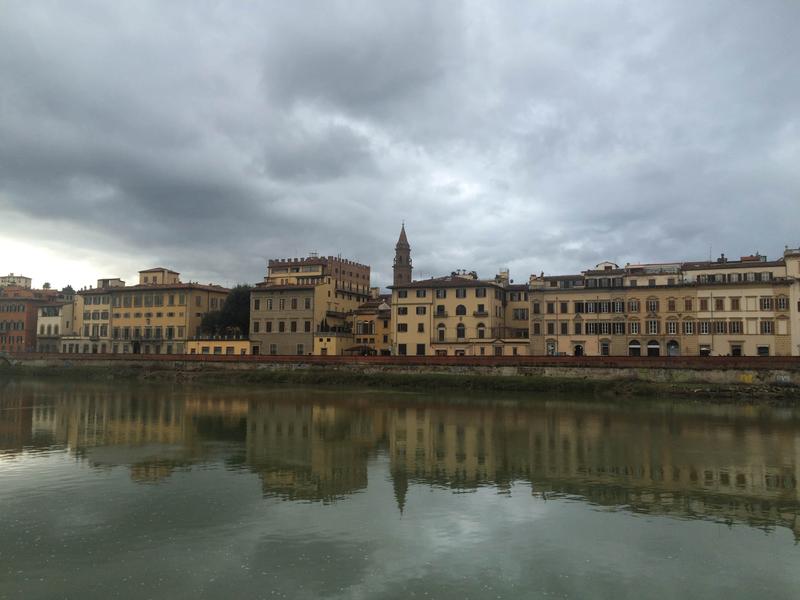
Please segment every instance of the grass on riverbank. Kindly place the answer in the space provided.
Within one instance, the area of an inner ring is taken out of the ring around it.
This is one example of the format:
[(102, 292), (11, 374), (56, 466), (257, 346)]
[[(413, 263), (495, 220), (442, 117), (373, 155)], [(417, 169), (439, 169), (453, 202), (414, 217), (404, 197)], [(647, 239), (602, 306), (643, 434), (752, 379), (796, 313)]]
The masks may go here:
[(468, 373), (411, 373), (369, 372), (320, 368), (265, 370), (201, 370), (147, 369), (128, 366), (113, 368), (78, 365), (69, 367), (43, 367), (17, 366), (0, 369), (0, 377), (20, 378), (55, 379), (74, 381), (146, 381), (221, 384), (251, 384), (274, 385), (285, 384), (339, 386), (391, 389), (407, 391), (462, 390), (485, 392), (544, 392), (601, 396), (658, 397), (669, 396), (692, 397), (702, 399), (725, 399), (746, 400), (762, 398), (777, 400), (796, 400), (800, 395), (795, 386), (733, 385), (684, 382), (679, 383), (653, 382), (631, 379), (604, 380), (587, 378), (557, 378), (538, 375), (522, 376), (480, 375)]

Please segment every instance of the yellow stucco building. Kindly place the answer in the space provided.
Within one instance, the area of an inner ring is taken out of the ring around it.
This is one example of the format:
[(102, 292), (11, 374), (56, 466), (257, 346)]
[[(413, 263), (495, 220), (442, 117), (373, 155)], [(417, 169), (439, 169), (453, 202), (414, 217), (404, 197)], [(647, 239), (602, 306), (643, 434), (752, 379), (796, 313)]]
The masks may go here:
[(758, 254), (731, 261), (723, 256), (715, 261), (649, 264), (630, 264), (620, 267), (612, 263), (603, 263), (578, 275), (532, 276), (530, 280), (531, 313), (531, 352), (536, 355), (589, 355), (676, 356), (681, 355), (784, 356), (800, 354), (800, 333), (798, 320), (800, 277), (800, 250), (787, 250), (781, 259), (770, 261)]
[(251, 292), (250, 331), (254, 354), (287, 355), (340, 354), (352, 344), (349, 314), (369, 298), (370, 280), (370, 267), (341, 257), (321, 257), (313, 255), (305, 258), (273, 259), (269, 261), (267, 275)]

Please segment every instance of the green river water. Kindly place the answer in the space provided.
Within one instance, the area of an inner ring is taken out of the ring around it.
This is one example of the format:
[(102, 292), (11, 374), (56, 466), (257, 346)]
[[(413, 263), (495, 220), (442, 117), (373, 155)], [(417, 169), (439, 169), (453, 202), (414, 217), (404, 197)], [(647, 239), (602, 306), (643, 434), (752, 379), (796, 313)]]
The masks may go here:
[(613, 401), (552, 396), (399, 393), (372, 390), (239, 386), (231, 387), (0, 381), (0, 599), (113, 598), (771, 598), (800, 599), (800, 497), (800, 409), (660, 400)]

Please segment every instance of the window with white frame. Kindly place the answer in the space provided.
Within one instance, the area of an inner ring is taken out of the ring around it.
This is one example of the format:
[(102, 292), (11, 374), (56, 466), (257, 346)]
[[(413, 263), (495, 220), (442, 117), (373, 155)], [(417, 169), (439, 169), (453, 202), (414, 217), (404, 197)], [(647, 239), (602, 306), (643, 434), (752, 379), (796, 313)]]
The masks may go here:
[(659, 332), (659, 327), (660, 321), (656, 319), (651, 320), (647, 320), (647, 331), (648, 335), (657, 335)]

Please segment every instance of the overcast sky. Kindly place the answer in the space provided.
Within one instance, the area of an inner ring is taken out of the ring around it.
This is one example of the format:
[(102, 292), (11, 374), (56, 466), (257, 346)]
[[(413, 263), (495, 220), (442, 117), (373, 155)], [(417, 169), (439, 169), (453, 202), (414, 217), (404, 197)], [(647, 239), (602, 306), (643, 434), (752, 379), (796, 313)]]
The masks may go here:
[(137, 270), (162, 265), (182, 272), (183, 279), (228, 284), (261, 280), (266, 258), (336, 253), (373, 265), (373, 284), (390, 284), (392, 258), (401, 222), (405, 220), (417, 277), (445, 274), (462, 267), (488, 277), (508, 266), (515, 281), (525, 281), (531, 272), (574, 273), (610, 258), (617, 263), (736, 256), (758, 250), (773, 257), (800, 242), (800, 1), (743, 0), (447, 2), (443, 1), (162, 2), (0, 0), (0, 273), (21, 272), (42, 282), (79, 287), (105, 276), (133, 280)]

